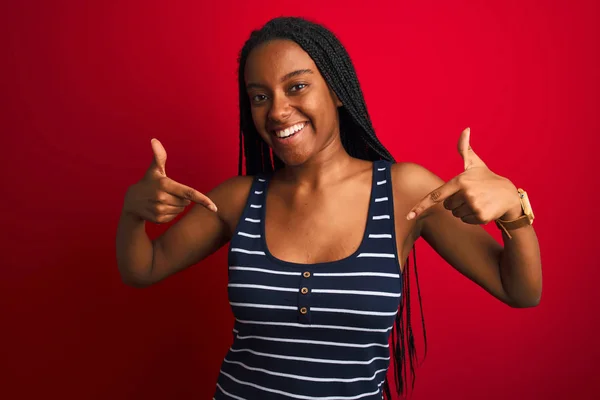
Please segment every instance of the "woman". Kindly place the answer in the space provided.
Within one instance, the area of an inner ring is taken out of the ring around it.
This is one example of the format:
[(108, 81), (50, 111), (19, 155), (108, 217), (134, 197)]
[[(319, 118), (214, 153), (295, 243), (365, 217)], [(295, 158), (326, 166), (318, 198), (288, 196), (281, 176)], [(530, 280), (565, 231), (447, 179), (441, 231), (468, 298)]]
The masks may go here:
[[(532, 226), (533, 216), (525, 194), (507, 179), (491, 172), (469, 145), (469, 128), (459, 137), (459, 152), (464, 161), (464, 172), (446, 183), (425, 168), (411, 163), (397, 163), (376, 137), (352, 63), (342, 44), (325, 28), (301, 18), (275, 18), (251, 35), (241, 51), (239, 62), (240, 117), (240, 153), (239, 176), (227, 180), (206, 195), (166, 177), (166, 151), (156, 139), (151, 140), (155, 159), (143, 179), (128, 189), (117, 235), (118, 267), (125, 283), (139, 287), (151, 285), (198, 262), (229, 242), (229, 299), (235, 317), (234, 342), (223, 362), (214, 397), (218, 399), (321, 399), (391, 398), (390, 386), (385, 378), (390, 359), (388, 341), (392, 331), (397, 391), (402, 393), (406, 384), (405, 338), (408, 344), (410, 368), (415, 354), (410, 321), (405, 330), (402, 310), (410, 311), (406, 262), (416, 240), (421, 236), (453, 267), (510, 307), (537, 306), (541, 296), (541, 266), (538, 243)], [(198, 204), (153, 243), (145, 233), (144, 221), (159, 223), (171, 221), (193, 201)], [(480, 225), (494, 220), (503, 231), (504, 246), (499, 245)], [(241, 174), (245, 155), (246, 175)]]

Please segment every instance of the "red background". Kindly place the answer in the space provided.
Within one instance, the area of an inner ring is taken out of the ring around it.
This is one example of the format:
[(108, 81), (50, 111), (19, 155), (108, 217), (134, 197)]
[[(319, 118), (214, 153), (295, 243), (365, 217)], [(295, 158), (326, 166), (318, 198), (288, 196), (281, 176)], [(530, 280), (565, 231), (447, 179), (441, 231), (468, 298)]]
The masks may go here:
[[(353, 57), (377, 134), (398, 160), (418, 162), (448, 180), (463, 166), (455, 147), (461, 129), (471, 126), (473, 147), (494, 171), (529, 191), (537, 218), (535, 225), (541, 243), (545, 288), (540, 306), (532, 309), (509, 309), (453, 270), (422, 241), (416, 245), (430, 353), (418, 372), (414, 399), (585, 399), (600, 391), (596, 361), (600, 355), (596, 329), (599, 309), (596, 201), (599, 197), (596, 160), (599, 126), (598, 1), (418, 2), (239, 2), (227, 0), (201, 5), (197, 2), (97, 1), (5, 2), (0, 9), (0, 35), (2, 46), (0, 112), (3, 234), (0, 257), (0, 399), (166, 399), (211, 398), (220, 364), (230, 344), (232, 320), (226, 294), (226, 249), (154, 287), (138, 291), (121, 284), (115, 260), (115, 232), (125, 189), (140, 178), (151, 161), (150, 138), (159, 137), (168, 152), (167, 172), (172, 178), (205, 192), (237, 172), (238, 132), (236, 57), (250, 31), (277, 15), (302, 15), (323, 23), (337, 33)], [(154, 236), (163, 228), (149, 227)]]

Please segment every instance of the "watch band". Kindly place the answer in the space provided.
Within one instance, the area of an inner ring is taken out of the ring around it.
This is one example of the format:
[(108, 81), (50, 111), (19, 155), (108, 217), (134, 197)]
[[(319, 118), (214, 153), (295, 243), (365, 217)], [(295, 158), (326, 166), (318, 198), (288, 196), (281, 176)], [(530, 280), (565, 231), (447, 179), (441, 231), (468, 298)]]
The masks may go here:
[(499, 219), (495, 220), (497, 227), (503, 230), (510, 239), (513, 239), (508, 230), (513, 230), (521, 228), (527, 226), (532, 225), (534, 217), (527, 196), (526, 192), (522, 189), (518, 189), (519, 199), (520, 197), (521, 206), (523, 214), (519, 217), (515, 219), (510, 221)]
[(515, 220), (510, 221), (506, 221), (499, 219), (495, 221), (497, 226), (505, 232), (509, 238), (512, 238), (508, 231), (513, 230), (530, 225), (531, 224), (527, 215), (523, 215)]

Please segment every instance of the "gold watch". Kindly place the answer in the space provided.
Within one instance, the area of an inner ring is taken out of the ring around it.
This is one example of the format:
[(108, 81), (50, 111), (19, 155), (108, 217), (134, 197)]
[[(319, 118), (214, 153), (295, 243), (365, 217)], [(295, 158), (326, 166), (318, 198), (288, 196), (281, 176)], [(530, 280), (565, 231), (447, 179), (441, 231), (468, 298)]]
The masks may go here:
[(520, 188), (519, 187), (518, 193), (520, 200), (521, 206), (523, 211), (523, 215), (514, 220), (508, 221), (500, 219), (496, 220), (496, 225), (506, 233), (509, 238), (512, 238), (508, 231), (517, 229), (526, 226), (532, 225), (535, 217), (526, 191)]

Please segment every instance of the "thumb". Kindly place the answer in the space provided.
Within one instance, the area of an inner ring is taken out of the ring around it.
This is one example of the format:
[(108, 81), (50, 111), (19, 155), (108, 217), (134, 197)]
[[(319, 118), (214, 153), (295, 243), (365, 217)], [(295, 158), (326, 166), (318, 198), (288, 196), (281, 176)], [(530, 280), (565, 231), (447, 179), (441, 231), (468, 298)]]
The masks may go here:
[(485, 164), (473, 150), (470, 144), (470, 128), (468, 127), (462, 131), (459, 139), (457, 148), (459, 153), (463, 159), (464, 163), (464, 171), (474, 167), (479, 166), (485, 166)]
[(153, 168), (162, 175), (166, 177), (166, 166), (167, 154), (165, 149), (158, 139), (153, 138), (151, 141), (151, 145), (153, 152), (154, 157), (151, 168)]

